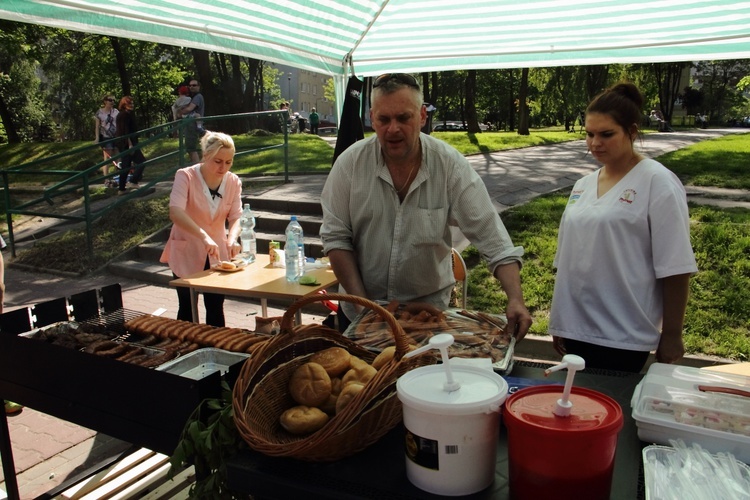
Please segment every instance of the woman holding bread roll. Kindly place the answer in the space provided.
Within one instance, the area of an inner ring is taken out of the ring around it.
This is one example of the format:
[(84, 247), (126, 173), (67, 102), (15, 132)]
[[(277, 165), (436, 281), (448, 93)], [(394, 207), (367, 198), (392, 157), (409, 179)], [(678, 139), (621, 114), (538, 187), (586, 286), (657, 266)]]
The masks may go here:
[[(175, 277), (189, 276), (223, 261), (229, 261), (241, 251), (241, 246), (237, 241), (240, 229), (242, 183), (238, 176), (230, 172), (235, 152), (234, 142), (231, 137), (223, 133), (207, 132), (202, 139), (203, 162), (177, 170), (170, 198), (170, 218), (173, 223), (170, 235), (160, 260), (168, 264)], [(225, 326), (223, 306), (225, 295), (204, 293), (207, 324), (219, 327)], [(177, 287), (179, 303), (177, 320), (193, 321), (189, 288)]]

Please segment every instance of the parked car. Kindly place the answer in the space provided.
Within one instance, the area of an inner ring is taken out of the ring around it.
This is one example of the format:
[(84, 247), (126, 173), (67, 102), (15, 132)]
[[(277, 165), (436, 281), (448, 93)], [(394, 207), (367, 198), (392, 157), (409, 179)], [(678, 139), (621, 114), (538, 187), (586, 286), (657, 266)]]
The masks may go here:
[(433, 127), (433, 131), (465, 131), (466, 129), (462, 122), (450, 121), (448, 122), (439, 122)]
[[(457, 121), (449, 121), (447, 122), (439, 122), (433, 127), (433, 131), (464, 131), (469, 130), (464, 123)], [(484, 123), (479, 123), (479, 127), (481, 131), (486, 131), (490, 128)]]

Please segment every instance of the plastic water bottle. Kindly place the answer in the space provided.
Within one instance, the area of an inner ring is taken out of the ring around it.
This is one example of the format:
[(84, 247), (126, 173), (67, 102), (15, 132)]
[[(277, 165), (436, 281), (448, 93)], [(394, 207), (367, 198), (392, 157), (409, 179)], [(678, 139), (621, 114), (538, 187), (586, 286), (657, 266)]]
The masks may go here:
[(241, 231), (240, 235), (242, 246), (241, 256), (244, 261), (249, 264), (256, 260), (257, 248), (257, 238), (254, 230), (255, 224), (255, 219), (249, 204), (245, 203), (240, 220)]
[(297, 282), (304, 271), (304, 242), (303, 229), (297, 220), (297, 216), (291, 216), (290, 222), (285, 230), (286, 242), (284, 251), (285, 255), (286, 278), (288, 282)]

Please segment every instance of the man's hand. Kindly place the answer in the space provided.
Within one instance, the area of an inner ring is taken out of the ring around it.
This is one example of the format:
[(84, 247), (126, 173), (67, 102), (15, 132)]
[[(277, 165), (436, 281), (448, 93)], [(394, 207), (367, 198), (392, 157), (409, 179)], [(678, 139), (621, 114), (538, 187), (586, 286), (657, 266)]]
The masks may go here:
[(532, 318), (525, 305), (523, 299), (520, 281), (520, 271), (518, 262), (511, 263), (497, 266), (494, 273), (495, 277), (499, 280), (508, 300), (506, 311), (507, 323), (506, 332), (514, 336), (518, 342), (523, 339), (528, 331), (532, 323)]
[(522, 340), (525, 336), (533, 322), (530, 314), (524, 304), (522, 300), (509, 300), (506, 310), (507, 323), (506, 332), (515, 337), (517, 342), (518, 341)]

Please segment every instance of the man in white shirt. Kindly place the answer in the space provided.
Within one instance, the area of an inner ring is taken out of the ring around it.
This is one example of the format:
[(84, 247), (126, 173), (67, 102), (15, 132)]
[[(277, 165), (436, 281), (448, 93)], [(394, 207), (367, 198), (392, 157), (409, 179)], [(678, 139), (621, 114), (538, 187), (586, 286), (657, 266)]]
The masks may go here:
[[(519, 273), (523, 248), (514, 246), (494, 207), (484, 184), (465, 158), (450, 145), (419, 132), (427, 119), (420, 88), (412, 75), (395, 73), (380, 76), (374, 81), (370, 115), (376, 136), (356, 142), (337, 158), (322, 193), (323, 223), (320, 232), (324, 247), (343, 292), (376, 300), (393, 300), (431, 303), (443, 309), (447, 308), (454, 281), (452, 270), (450, 225), (457, 225), (468, 239), (477, 247), (508, 297), (506, 312), (509, 330), (521, 340), (533, 322), (522, 298)], [(340, 308), (350, 320), (357, 314), (357, 306), (345, 302)]]

